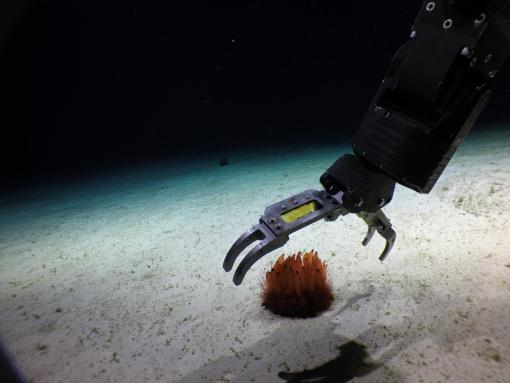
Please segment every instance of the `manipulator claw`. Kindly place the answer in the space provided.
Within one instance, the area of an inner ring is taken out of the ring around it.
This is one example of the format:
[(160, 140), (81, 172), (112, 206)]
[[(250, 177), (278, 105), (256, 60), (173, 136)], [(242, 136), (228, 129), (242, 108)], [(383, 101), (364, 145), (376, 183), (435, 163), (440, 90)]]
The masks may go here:
[(290, 234), (322, 219), (329, 221), (335, 221), (339, 216), (349, 214), (343, 207), (341, 201), (342, 192), (337, 195), (331, 195), (324, 191), (307, 190), (291, 197), (266, 207), (264, 214), (259, 218), (259, 223), (251, 227), (248, 231), (241, 235), (228, 252), (223, 264), (225, 271), (231, 270), (237, 257), (252, 244), (257, 243), (241, 261), (234, 274), (233, 281), (237, 286), (241, 283), (246, 273), (254, 263), (266, 254), (284, 245), (289, 239)]
[(396, 234), (391, 225), (390, 221), (382, 211), (382, 210), (375, 211), (377, 212), (370, 213), (363, 211), (357, 214), (359, 217), (363, 219), (368, 226), (368, 230), (366, 236), (362, 242), (363, 246), (367, 246), (376, 231), (385, 239), (386, 243), (385, 247), (379, 258), (380, 261), (383, 261), (387, 256), (391, 250), (395, 242), (396, 238)]
[(381, 261), (385, 259), (393, 247), (397, 235), (391, 226), (390, 221), (380, 209), (388, 204), (392, 199), (396, 183), (381, 170), (362, 158), (350, 154), (346, 154), (338, 159), (321, 177), (320, 181), (327, 192), (331, 194), (342, 192), (342, 202), (345, 209), (363, 219), (368, 226), (368, 231), (362, 243), (365, 247), (369, 243), (374, 233), (378, 232), (386, 241), (385, 247), (379, 258)]
[(354, 155), (345, 155), (333, 164), (321, 178), (321, 182), (326, 190), (308, 190), (271, 205), (266, 208), (258, 223), (241, 235), (228, 252), (223, 264), (224, 271), (230, 271), (239, 255), (250, 246), (257, 243), (241, 261), (234, 274), (233, 281), (237, 286), (241, 283), (246, 273), (254, 263), (266, 254), (283, 246), (289, 239), (289, 235), (319, 220), (334, 221), (340, 216), (354, 213), (361, 217), (368, 225), (368, 232), (362, 244), (366, 245), (376, 231), (386, 240), (386, 246), (379, 259), (383, 260), (391, 249), (395, 240), (395, 234), (388, 219), (380, 209), (392, 199), (395, 183), (381, 173), (371, 170), (363, 164)]

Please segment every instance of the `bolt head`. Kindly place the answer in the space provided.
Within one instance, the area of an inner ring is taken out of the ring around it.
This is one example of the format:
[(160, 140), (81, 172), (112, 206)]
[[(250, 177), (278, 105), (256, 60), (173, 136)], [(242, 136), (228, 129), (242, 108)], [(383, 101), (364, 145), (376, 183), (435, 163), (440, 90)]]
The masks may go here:
[(470, 57), (472, 53), (469, 47), (465, 46), (467, 47), (464, 47), (461, 51), (461, 55), (466, 57)]
[(443, 23), (443, 27), (444, 29), (448, 29), (452, 27), (453, 23), (453, 20), (451, 19), (446, 19)]
[(486, 15), (485, 13), (481, 13), (474, 21), (475, 26), (478, 26), (483, 23), (486, 19)]

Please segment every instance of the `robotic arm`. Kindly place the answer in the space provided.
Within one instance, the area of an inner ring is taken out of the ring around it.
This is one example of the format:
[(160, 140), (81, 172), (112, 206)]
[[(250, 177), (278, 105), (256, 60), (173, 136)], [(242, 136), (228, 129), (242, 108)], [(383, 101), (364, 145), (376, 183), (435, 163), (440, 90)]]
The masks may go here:
[(224, 271), (230, 271), (241, 252), (254, 242), (259, 241), (243, 259), (235, 272), (233, 280), (236, 285), (240, 284), (249, 268), (264, 255), (284, 245), (289, 240), (289, 234), (321, 219), (331, 222), (344, 215), (354, 212), (368, 224), (368, 232), (362, 244), (367, 245), (376, 231), (387, 241), (379, 260), (384, 260), (393, 246), (396, 236), (390, 222), (381, 209), (391, 201), (396, 183), (422, 193), (430, 192), (464, 137), (471, 129), (488, 100), (493, 80), (510, 54), (510, 0), (438, 0), (425, 1), (413, 26), (410, 38), (395, 55), (352, 143), (353, 154), (347, 154), (339, 158), (320, 178), (324, 191), (308, 190), (267, 207), (259, 222), (239, 238), (230, 249), (223, 263)]

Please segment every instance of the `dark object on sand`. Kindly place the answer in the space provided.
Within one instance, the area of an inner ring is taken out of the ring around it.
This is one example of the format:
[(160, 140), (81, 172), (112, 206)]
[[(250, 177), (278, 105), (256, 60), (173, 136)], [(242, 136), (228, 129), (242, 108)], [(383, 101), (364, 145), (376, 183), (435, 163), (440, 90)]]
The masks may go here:
[(224, 158), (221, 158), (219, 162), (219, 166), (225, 166), (229, 164), (229, 162), (227, 158), (223, 157)]

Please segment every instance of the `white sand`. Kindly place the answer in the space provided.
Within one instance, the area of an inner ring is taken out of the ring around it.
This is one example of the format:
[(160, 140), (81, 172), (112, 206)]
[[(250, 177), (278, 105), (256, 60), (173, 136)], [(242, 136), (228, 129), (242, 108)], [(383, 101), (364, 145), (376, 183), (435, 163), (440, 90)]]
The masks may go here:
[(35, 382), (251, 382), (279, 382), (278, 371), (312, 369), (338, 357), (338, 347), (352, 339), (367, 346), (368, 354), (383, 365), (356, 382), (510, 382), (510, 132), (492, 130), (482, 135), (472, 135), (463, 145), (431, 194), (422, 196), (399, 186), (392, 204), (385, 209), (397, 232), (397, 244), (384, 264), (376, 260), (384, 242), (376, 236), (367, 248), (360, 246), (366, 229), (361, 219), (351, 215), (332, 223), (320, 222), (293, 235), (283, 251), (287, 253), (314, 248), (326, 260), (334, 277), (335, 303), (330, 311), (315, 319), (294, 320), (277, 317), (260, 307), (258, 284), (262, 273), (279, 253), (265, 256), (247, 275), (243, 284), (237, 288), (222, 268), (223, 257), (236, 238), (258, 220), (265, 206), (308, 188), (319, 188), (318, 176), (347, 148), (318, 148), (257, 153), (232, 153), (230, 166), (218, 167), (215, 158), (196, 160), (175, 171), (170, 163), (106, 176), (101, 178), (0, 199), (0, 336), (28, 377)]

